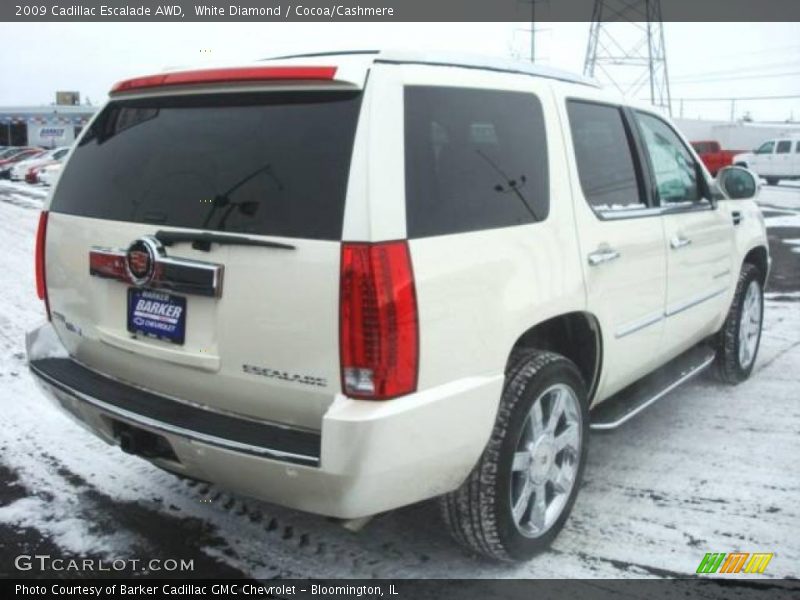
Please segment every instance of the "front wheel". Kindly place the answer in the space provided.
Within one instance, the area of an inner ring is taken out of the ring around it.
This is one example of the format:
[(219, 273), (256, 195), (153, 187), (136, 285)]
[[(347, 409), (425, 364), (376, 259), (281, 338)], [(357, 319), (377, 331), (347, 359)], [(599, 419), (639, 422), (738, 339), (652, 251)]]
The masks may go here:
[(480, 460), (461, 488), (441, 498), (442, 513), (453, 537), (462, 544), (490, 558), (505, 560), (525, 560), (548, 546), (563, 526), (573, 505), (581, 480), (585, 462), (589, 426), (586, 388), (580, 373), (572, 362), (554, 352), (530, 351), (518, 361), (508, 375), (492, 436)]
[(771, 186), (775, 186), (779, 184), (779, 179), (777, 178), (771, 177), (767, 177), (766, 180), (767, 185)]
[(745, 263), (742, 267), (731, 307), (722, 329), (717, 336), (717, 349), (716, 370), (718, 378), (723, 382), (735, 385), (747, 379), (752, 372), (759, 347), (763, 320), (763, 290), (761, 273), (753, 264)]

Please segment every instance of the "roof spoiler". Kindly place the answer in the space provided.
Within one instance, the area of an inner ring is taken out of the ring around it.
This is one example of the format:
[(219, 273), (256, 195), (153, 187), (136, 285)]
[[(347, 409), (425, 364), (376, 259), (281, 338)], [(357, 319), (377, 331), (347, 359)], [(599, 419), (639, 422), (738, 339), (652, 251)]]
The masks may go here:
[(120, 81), (113, 85), (110, 94), (116, 94), (143, 89), (216, 83), (242, 82), (279, 81), (308, 81), (333, 80), (336, 74), (337, 66), (278, 66), (260, 67), (238, 67), (169, 72), (133, 78)]

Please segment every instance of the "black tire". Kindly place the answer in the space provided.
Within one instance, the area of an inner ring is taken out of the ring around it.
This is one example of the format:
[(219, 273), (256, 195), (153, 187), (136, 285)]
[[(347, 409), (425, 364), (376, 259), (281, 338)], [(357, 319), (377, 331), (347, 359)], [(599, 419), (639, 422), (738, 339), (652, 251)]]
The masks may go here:
[(775, 186), (778, 185), (779, 179), (777, 178), (771, 177), (767, 177), (766, 180), (767, 185), (771, 186)]
[[(715, 342), (717, 353), (715, 364), (715, 373), (717, 378), (724, 383), (735, 385), (749, 378), (755, 364), (760, 343), (763, 320), (763, 295), (762, 274), (757, 267), (749, 263), (744, 263), (740, 272), (733, 300), (727, 316), (722, 328), (716, 337)], [(746, 292), (753, 282), (757, 285), (761, 311), (758, 326), (758, 336), (752, 358), (747, 365), (742, 365), (740, 359), (740, 333), (742, 322), (742, 316)]]
[[(586, 457), (589, 423), (586, 386), (576, 366), (563, 356), (550, 352), (532, 350), (516, 358), (508, 373), (493, 432), (485, 450), (471, 473), (461, 487), (439, 499), (444, 520), (452, 536), (462, 545), (487, 557), (500, 560), (526, 560), (547, 547), (562, 528), (570, 512), (581, 483)], [(519, 529), (511, 514), (512, 460), (529, 412), (535, 400), (555, 384), (567, 385), (574, 392), (580, 406), (580, 447), (577, 470), (571, 489), (559, 516), (540, 537), (527, 537)]]
[(738, 162), (733, 165), (734, 166), (736, 166), (744, 168), (748, 168), (748, 167), (747, 163), (743, 162)]

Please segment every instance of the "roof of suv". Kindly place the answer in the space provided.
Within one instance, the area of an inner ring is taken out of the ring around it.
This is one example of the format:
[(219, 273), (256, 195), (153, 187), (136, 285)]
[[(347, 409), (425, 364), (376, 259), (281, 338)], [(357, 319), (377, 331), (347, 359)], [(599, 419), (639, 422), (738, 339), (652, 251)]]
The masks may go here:
[(353, 59), (358, 58), (367, 63), (412, 64), (459, 67), (522, 74), (596, 87), (601, 87), (594, 79), (566, 71), (542, 66), (519, 60), (460, 53), (402, 51), (390, 50), (351, 50), (289, 55), (265, 58), (261, 61), (278, 61), (300, 59), (335, 58)]
[(304, 84), (315, 81), (347, 88), (362, 88), (372, 64), (420, 65), (463, 68), (539, 77), (598, 90), (602, 87), (593, 79), (569, 72), (511, 59), (454, 53), (375, 50), (355, 50), (291, 55), (266, 58), (248, 63), (226, 64), (198, 67), (171, 67), (155, 74), (123, 80), (114, 85), (110, 94), (158, 94), (190, 86), (195, 90), (201, 90), (209, 85), (217, 86), (228, 83), (236, 83), (237, 88), (260, 81), (285, 82), (290, 80)]

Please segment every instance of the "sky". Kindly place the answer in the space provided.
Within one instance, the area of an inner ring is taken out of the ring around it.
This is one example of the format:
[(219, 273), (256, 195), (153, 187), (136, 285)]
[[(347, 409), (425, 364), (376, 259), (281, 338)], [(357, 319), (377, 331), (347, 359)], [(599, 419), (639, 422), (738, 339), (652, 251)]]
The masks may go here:
[[(112, 84), (120, 79), (159, 71), (166, 67), (203, 65), (218, 62), (246, 61), (276, 55), (328, 50), (385, 48), (477, 53), (494, 56), (529, 58), (529, 24), (518, 23), (261, 23), (0, 23), (2, 47), (19, 49), (0, 61), (0, 106), (45, 105), (54, 102), (55, 90), (77, 90), (93, 104), (103, 103)], [(673, 116), (716, 119), (740, 118), (747, 114), (756, 120), (800, 121), (800, 23), (664, 23), (665, 43), (673, 103)], [(582, 72), (590, 23), (536, 23), (536, 62), (576, 72)], [(774, 100), (701, 101), (695, 99), (738, 97), (796, 95), (794, 99)], [(635, 43), (635, 38), (620, 31), (618, 37), (626, 48)]]

